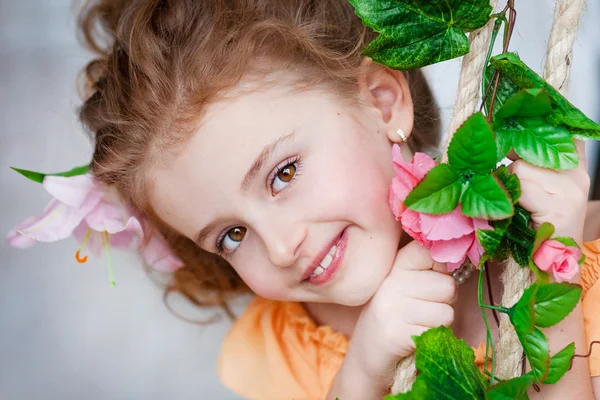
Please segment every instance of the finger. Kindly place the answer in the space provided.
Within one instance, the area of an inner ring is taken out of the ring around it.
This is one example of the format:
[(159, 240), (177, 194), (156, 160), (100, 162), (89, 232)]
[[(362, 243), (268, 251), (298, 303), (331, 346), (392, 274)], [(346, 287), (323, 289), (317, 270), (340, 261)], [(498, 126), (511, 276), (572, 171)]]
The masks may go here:
[(520, 158), (515, 152), (512, 148), (506, 156), (509, 160), (514, 161), (519, 160)]
[[(548, 194), (555, 194), (565, 190), (564, 186), (566, 182), (563, 176), (557, 171), (551, 170), (533, 165), (523, 160), (517, 160), (508, 167), (510, 172), (518, 177), (521, 182), (528, 181), (536, 184), (544, 189)], [(526, 185), (521, 185), (522, 189)]]
[(579, 162), (579, 167), (587, 170), (587, 161), (585, 149), (586, 149), (585, 142), (584, 140), (574, 139), (578, 156)]
[(432, 327), (437, 327), (441, 325), (448, 326), (452, 324), (454, 320), (454, 310), (452, 306), (444, 303), (439, 303), (420, 300), (415, 300), (414, 302), (408, 303), (412, 306), (404, 312), (406, 312), (405, 321), (409, 324)]
[(411, 284), (405, 286), (404, 293), (406, 296), (411, 298), (433, 302), (437, 302), (449, 304), (454, 299), (456, 292), (456, 281), (452, 276), (432, 271), (406, 271), (402, 278)]
[(398, 268), (402, 270), (432, 270), (434, 266), (434, 261), (431, 257), (429, 251), (422, 246), (415, 240), (411, 242), (398, 251), (393, 269)]
[(447, 263), (441, 263), (434, 260), (432, 270), (438, 273), (440, 273), (446, 275), (451, 275), (451, 273), (448, 269)]

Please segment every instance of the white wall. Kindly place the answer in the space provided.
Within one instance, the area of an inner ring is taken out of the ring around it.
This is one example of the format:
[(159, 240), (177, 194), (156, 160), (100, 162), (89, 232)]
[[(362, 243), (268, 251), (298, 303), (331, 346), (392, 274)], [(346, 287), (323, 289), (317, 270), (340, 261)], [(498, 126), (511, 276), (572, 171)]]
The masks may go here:
[[(13, 250), (0, 240), (0, 399), (235, 399), (217, 381), (213, 365), (227, 322), (205, 328), (188, 324), (172, 316), (162, 304), (161, 290), (151, 283), (131, 255), (117, 254), (114, 259), (117, 288), (109, 287), (105, 262), (99, 258), (80, 266), (73, 258), (77, 243), (73, 240), (38, 246), (25, 251)], [(40, 186), (28, 181), (9, 170), (8, 165), (43, 171), (60, 171), (88, 162), (91, 149), (74, 115), (78, 100), (75, 94), (75, 76), (87, 59), (75, 40), (73, 20), (68, 1), (50, 0), (0, 0), (0, 233), (4, 233), (27, 216), (38, 214), (49, 199)], [(597, 38), (600, 29), (592, 17), (600, 16), (596, 2), (590, 1), (590, 15), (586, 16), (575, 51), (570, 99), (591, 116), (598, 117)], [(519, 22), (513, 44), (527, 63), (540, 71), (552, 12), (551, 0), (518, 2)], [(458, 60), (431, 67), (427, 70), (444, 111), (445, 123), (450, 115), (457, 85)]]

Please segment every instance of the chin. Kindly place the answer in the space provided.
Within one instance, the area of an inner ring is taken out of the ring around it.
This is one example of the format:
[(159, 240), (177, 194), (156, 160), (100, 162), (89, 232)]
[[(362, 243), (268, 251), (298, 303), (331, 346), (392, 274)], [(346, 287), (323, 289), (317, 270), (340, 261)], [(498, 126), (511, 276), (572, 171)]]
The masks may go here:
[(349, 288), (345, 289), (342, 295), (337, 302), (339, 304), (352, 307), (365, 305), (375, 294), (381, 282), (376, 285), (372, 283), (366, 285), (363, 283), (354, 288)]

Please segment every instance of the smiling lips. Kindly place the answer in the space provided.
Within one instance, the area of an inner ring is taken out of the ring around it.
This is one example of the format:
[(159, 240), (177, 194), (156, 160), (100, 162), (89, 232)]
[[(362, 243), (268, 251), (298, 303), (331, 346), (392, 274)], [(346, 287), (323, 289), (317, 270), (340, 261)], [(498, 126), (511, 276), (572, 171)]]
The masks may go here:
[(347, 243), (347, 231), (345, 228), (341, 235), (332, 240), (321, 252), (307, 270), (302, 280), (316, 285), (322, 285), (330, 280), (339, 267), (344, 255)]

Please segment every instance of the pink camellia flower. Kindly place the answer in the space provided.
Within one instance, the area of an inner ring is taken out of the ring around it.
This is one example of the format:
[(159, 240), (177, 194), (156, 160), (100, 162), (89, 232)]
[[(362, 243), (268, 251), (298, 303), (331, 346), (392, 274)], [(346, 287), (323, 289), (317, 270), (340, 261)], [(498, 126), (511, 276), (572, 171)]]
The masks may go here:
[[(129, 208), (125, 206), (114, 189), (97, 181), (89, 174), (70, 177), (46, 176), (43, 181), (43, 186), (54, 198), (48, 205), (41, 216), (28, 218), (7, 234), (7, 241), (12, 247), (23, 248), (31, 247), (38, 242), (54, 242), (73, 235), (81, 244), (74, 256), (79, 263), (85, 263), (89, 257), (82, 254), (86, 248), (96, 254), (106, 251), (110, 255), (110, 248), (127, 249), (137, 249), (144, 237), (141, 221)], [(169, 258), (166, 253), (168, 248), (160, 239), (152, 238), (144, 250), (144, 254), (150, 254), (149, 261), (160, 263), (161, 268), (167, 268), (163, 265), (167, 259), (172, 266), (176, 264), (175, 258)]]
[(580, 249), (574, 246), (568, 246), (556, 240), (547, 240), (542, 243), (533, 256), (533, 261), (539, 269), (547, 272), (551, 272), (558, 283), (572, 279), (577, 273), (579, 269), (579, 261), (581, 257), (581, 253)]
[(468, 217), (462, 214), (460, 205), (450, 213), (441, 215), (433, 215), (414, 211), (406, 208), (403, 203), (407, 196), (436, 164), (430, 156), (422, 153), (416, 153), (410, 163), (406, 163), (402, 158), (399, 147), (394, 145), (392, 154), (396, 177), (393, 178), (389, 194), (389, 202), (396, 219), (400, 221), (405, 232), (431, 251), (432, 259), (442, 263), (447, 263), (449, 271), (453, 271), (461, 266), (468, 257), (475, 266), (479, 264), (483, 250), (476, 237), (476, 229), (492, 229), (487, 221)]
[(406, 163), (402, 157), (400, 147), (395, 143), (392, 149), (393, 166), (397, 176), (393, 178), (389, 194), (389, 202), (392, 209), (397, 218), (407, 209), (403, 202), (409, 194), (432, 168), (436, 166), (436, 162), (431, 157), (426, 154), (417, 152), (410, 163)]

